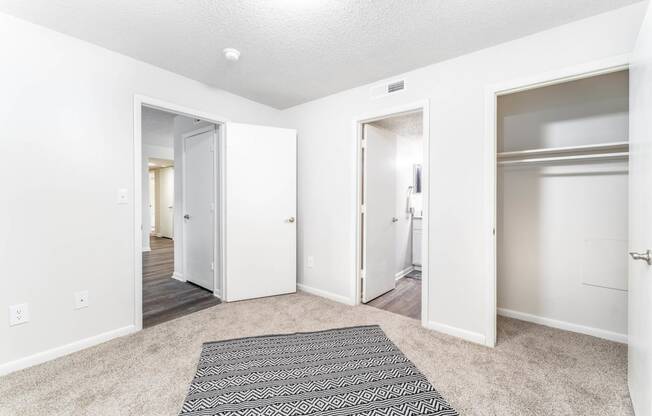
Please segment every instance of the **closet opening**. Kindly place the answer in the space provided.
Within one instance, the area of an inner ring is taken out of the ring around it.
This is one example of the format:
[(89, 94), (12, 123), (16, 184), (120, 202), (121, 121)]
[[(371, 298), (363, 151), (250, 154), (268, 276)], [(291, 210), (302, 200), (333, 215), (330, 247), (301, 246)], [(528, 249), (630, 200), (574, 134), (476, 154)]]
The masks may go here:
[(589, 335), (623, 343), (627, 343), (628, 201), (629, 71), (625, 68), (614, 71), (496, 96), (496, 204), (495, 233), (497, 344), (506, 337), (511, 337), (527, 326), (523, 321)]
[(424, 173), (424, 158), (426, 146), (423, 108), (380, 117), (360, 123), (360, 165), (359, 176), (360, 198), (359, 226), (360, 294), (358, 301), (374, 307), (416, 319), (422, 319), (424, 225), (424, 201), (427, 182)]

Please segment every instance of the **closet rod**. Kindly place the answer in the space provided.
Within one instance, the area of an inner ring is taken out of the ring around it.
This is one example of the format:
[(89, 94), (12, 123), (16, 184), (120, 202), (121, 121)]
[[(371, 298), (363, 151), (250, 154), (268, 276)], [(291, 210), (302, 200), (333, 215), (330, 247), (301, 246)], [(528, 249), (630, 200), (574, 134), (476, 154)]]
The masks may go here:
[(538, 164), (550, 162), (584, 161), (597, 160), (627, 159), (629, 156), (629, 152), (618, 152), (614, 153), (606, 153), (592, 154), (568, 156), (533, 158), (521, 159), (505, 160), (497, 162), (499, 166), (506, 166), (528, 164)]
[(541, 155), (552, 154), (584, 153), (603, 151), (601, 152), (612, 151), (626, 151), (630, 144), (626, 141), (621, 141), (619, 142), (614, 142), (597, 144), (573, 146), (564, 147), (548, 148), (533, 149), (517, 151), (500, 152), (497, 154), (498, 158), (509, 158), (519, 156)]

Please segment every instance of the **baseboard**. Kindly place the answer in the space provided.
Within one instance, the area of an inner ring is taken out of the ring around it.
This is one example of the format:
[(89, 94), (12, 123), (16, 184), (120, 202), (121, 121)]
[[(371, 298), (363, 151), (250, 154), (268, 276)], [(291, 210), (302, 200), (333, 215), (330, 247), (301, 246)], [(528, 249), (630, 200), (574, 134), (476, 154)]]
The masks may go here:
[(297, 283), (297, 289), (304, 292), (318, 296), (341, 303), (349, 305), (353, 305), (353, 304), (350, 298), (319, 289), (314, 288), (303, 284)]
[(218, 298), (223, 301), (222, 296), (222, 292), (219, 290), (214, 290), (213, 292), (214, 296)]
[(29, 356), (0, 365), (0, 376), (4, 375), (58, 358), (108, 341), (112, 339), (131, 334), (137, 331), (135, 325), (130, 325), (125, 327), (120, 328), (74, 342)]
[(149, 246), (143, 246), (142, 248), (142, 252), (149, 252), (151, 251), (151, 247)]
[(428, 321), (424, 326), (429, 329), (449, 335), (468, 341), (482, 345), (486, 345), (486, 338), (484, 334), (478, 333), (455, 327), (432, 321)]
[(175, 273), (174, 271), (171, 277), (173, 277), (172, 278), (182, 282), (186, 282), (186, 280), (184, 279), (182, 274), (175, 271)]
[(414, 270), (415, 270), (414, 266), (410, 266), (402, 270), (395, 274), (395, 280), (397, 281), (403, 278), (407, 275)]
[(498, 308), (497, 313), (498, 315), (525, 321), (534, 323), (550, 327), (583, 334), (605, 339), (616, 342), (627, 344), (628, 340), (627, 334), (624, 334), (586, 326), (552, 319), (503, 308)]

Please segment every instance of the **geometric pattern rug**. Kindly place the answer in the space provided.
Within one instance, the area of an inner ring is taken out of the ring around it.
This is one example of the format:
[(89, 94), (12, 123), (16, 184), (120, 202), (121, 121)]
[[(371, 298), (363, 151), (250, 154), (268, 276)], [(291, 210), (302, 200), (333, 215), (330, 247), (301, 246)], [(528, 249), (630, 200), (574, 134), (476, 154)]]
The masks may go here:
[(270, 335), (204, 343), (197, 370), (179, 415), (280, 416), (312, 415), (317, 416), (383, 416), (458, 415), (419, 371), (390, 340), (378, 325), (371, 325), (283, 335)]

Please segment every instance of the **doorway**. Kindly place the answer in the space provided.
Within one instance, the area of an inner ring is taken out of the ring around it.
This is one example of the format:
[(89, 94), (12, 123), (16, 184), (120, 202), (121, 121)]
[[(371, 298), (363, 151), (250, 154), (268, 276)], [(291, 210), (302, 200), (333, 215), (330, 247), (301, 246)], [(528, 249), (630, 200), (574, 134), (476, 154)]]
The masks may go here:
[[(166, 277), (164, 281), (167, 286), (177, 281), (199, 290), (214, 304), (296, 292), (296, 281), (297, 171), (297, 130), (229, 122), (224, 118), (138, 94), (134, 98), (134, 170), (144, 174), (135, 176), (134, 185), (136, 200), (145, 193), (149, 183), (147, 156), (144, 141), (145, 113), (153, 111), (171, 116), (174, 120), (173, 155), (175, 174), (175, 202), (173, 232), (173, 279)], [(135, 236), (134, 287), (134, 325), (138, 330), (143, 328), (144, 305), (143, 260), (149, 249), (149, 206), (136, 202), (134, 229)], [(187, 194), (183, 188), (185, 167), (190, 167), (188, 175), (196, 174), (192, 184), (200, 187)], [(182, 315), (204, 308), (203, 303), (191, 302), (175, 309)], [(187, 238), (203, 237), (202, 242), (184, 244), (185, 228), (200, 218), (202, 226), (188, 229)], [(191, 255), (184, 252), (185, 246), (198, 248), (202, 252)], [(198, 160), (184, 165), (186, 156)], [(195, 154), (184, 153), (184, 148), (199, 151)], [(208, 268), (214, 280), (206, 278)], [(208, 183), (208, 189), (195, 182)], [(196, 270), (205, 274), (198, 277)], [(191, 283), (185, 273), (190, 273)]]
[(423, 311), (427, 309), (427, 273), (427, 243), (426, 239), (427, 203), (427, 150), (427, 125), (424, 118), (424, 107), (410, 109), (359, 121), (359, 201), (358, 226), (359, 230), (358, 247), (360, 284), (358, 302), (415, 319), (427, 321)]
[(626, 63), (619, 63), (543, 80), (491, 91), (493, 105), (487, 109), (493, 125), (493, 184), (492, 205), (493, 209), (491, 269), (493, 273), (490, 331), (486, 344), (492, 346), (507, 334), (500, 329), (511, 318), (603, 338), (622, 343), (627, 343), (628, 272), (627, 255), (628, 239), (629, 75)]
[(149, 327), (221, 303), (215, 271), (219, 269), (216, 246), (217, 238), (216, 228), (217, 160), (216, 156), (217, 124), (154, 108), (143, 107), (141, 113), (143, 170), (147, 172), (143, 176), (142, 192), (143, 208), (142, 303), (143, 327)]

